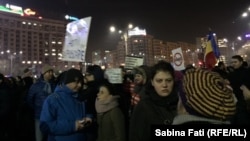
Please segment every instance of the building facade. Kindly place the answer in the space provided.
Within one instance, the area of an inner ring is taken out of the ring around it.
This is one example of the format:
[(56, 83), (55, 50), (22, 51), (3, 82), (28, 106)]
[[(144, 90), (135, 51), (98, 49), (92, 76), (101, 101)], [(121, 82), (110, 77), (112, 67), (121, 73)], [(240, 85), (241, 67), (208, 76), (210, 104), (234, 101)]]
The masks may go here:
[(140, 57), (144, 58), (144, 65), (153, 65), (160, 60), (165, 60), (169, 62), (173, 62), (172, 50), (181, 47), (183, 52), (183, 56), (185, 60), (185, 65), (190, 64), (198, 64), (197, 49), (195, 45), (193, 44), (188, 43), (184, 42), (163, 42), (165, 41), (159, 39), (155, 39), (152, 35), (138, 35), (134, 36), (130, 36), (127, 40), (127, 45), (126, 47), (125, 40), (123, 40), (119, 42), (115, 51), (116, 53), (114, 66), (116, 66), (125, 65), (125, 61), (126, 51), (127, 49), (127, 55), (129, 56)]
[(0, 66), (1, 64), (0, 72), (7, 74), (20, 74), (23, 68), (30, 67), (36, 68), (37, 72), (44, 63), (53, 65), (54, 67), (61, 68), (67, 66), (67, 63), (60, 60), (65, 34), (65, 28), (68, 21), (60, 20), (46, 19), (41, 17), (22, 15), (17, 14), (13, 13), (9, 13), (0, 11), (0, 45), (1, 59)]

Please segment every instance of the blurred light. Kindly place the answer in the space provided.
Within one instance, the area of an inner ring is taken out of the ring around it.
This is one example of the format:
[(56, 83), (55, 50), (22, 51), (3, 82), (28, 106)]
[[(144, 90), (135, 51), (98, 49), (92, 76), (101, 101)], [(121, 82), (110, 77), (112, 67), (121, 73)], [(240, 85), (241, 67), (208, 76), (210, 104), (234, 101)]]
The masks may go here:
[(131, 25), (130, 23), (128, 26), (129, 29), (132, 29), (133, 27), (132, 23)]
[(110, 29), (111, 32), (115, 32), (115, 30), (116, 30), (114, 26), (111, 26)]
[(246, 34), (245, 37), (248, 38), (250, 37), (250, 34)]
[(245, 11), (242, 15), (242, 17), (247, 17), (248, 15), (247, 11), (246, 13)]
[(67, 15), (65, 15), (65, 19), (67, 20), (71, 20), (75, 21), (79, 20), (79, 18)]
[(237, 38), (238, 40), (242, 40), (242, 39), (239, 35)]
[(24, 10), (24, 13), (27, 15), (35, 15), (36, 13), (37, 12), (33, 11), (29, 8), (28, 8)]

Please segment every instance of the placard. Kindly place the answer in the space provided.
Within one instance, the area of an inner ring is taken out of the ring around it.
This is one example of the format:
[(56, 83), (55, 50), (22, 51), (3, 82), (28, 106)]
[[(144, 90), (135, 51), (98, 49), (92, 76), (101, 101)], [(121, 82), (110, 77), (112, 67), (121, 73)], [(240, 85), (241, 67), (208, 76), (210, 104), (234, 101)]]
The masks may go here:
[(105, 70), (105, 74), (107, 77), (110, 83), (115, 84), (121, 84), (123, 80), (122, 81), (123, 78), (122, 73), (122, 69), (120, 68), (109, 68)]
[(66, 33), (64, 45), (62, 55), (62, 60), (69, 61), (81, 62), (85, 62), (85, 57), (87, 46), (87, 44), (89, 32), (91, 20), (91, 17), (86, 17), (88, 18), (83, 18), (79, 20), (68, 23), (66, 29)]
[(145, 59), (138, 57), (136, 57), (126, 56), (125, 61), (125, 68), (128, 69), (133, 69), (135, 67), (139, 67), (137, 66), (143, 65), (143, 60)]

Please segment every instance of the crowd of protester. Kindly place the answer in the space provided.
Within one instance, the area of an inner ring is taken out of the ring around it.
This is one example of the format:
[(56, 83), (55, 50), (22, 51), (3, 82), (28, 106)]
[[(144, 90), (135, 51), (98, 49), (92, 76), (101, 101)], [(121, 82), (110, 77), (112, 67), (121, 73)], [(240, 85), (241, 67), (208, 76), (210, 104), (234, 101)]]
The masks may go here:
[(160, 61), (152, 66), (142, 65), (130, 70), (120, 67), (123, 80), (121, 84), (112, 84), (105, 75), (105, 71), (100, 66), (96, 65), (89, 66), (84, 73), (77, 69), (72, 68), (65, 71), (56, 76), (54, 74), (54, 68), (48, 64), (44, 65), (41, 71), (41, 75), (38, 79), (34, 79), (31, 70), (25, 69), (22, 76), (8, 77), (0, 73), (0, 141), (14, 141), (18, 140), (33, 141), (150, 141), (150, 129), (151, 125), (191, 125), (196, 124), (245, 125), (250, 124), (250, 68), (240, 55), (232, 56), (231, 64), (226, 65), (224, 62), (219, 62), (213, 69), (209, 70), (205, 68), (197, 68), (191, 65), (187, 65), (185, 70), (181, 71), (175, 70), (170, 62)]

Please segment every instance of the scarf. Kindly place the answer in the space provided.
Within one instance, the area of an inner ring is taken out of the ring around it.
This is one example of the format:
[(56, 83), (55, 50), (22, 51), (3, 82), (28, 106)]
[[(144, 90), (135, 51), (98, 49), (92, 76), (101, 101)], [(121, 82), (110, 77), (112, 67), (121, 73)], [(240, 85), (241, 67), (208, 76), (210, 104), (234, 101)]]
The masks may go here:
[(118, 102), (118, 98), (121, 96), (116, 95), (118, 96), (112, 96), (109, 98), (105, 100), (101, 100), (101, 101), (97, 99), (96, 100), (95, 104), (96, 110), (98, 114), (104, 113), (118, 106), (119, 105)]
[(176, 94), (174, 90), (170, 93), (171, 94), (165, 97), (162, 97), (157, 94), (155, 90), (149, 90), (151, 91), (147, 91), (148, 97), (149, 98), (157, 105), (164, 107), (168, 107), (170, 109), (175, 109), (178, 102), (178, 97), (177, 92)]

